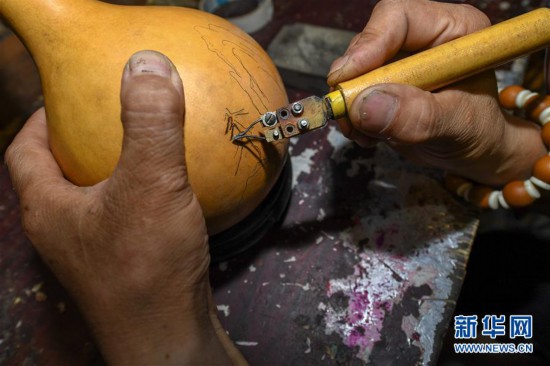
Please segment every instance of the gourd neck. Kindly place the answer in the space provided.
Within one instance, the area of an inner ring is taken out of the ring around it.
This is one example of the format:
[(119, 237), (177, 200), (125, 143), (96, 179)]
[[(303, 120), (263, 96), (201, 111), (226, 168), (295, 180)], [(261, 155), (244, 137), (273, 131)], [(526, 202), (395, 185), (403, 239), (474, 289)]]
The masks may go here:
[(97, 5), (97, 1), (93, 0), (0, 0), (0, 17), (23, 41), (31, 51), (34, 43), (42, 43), (54, 34), (65, 29), (64, 25), (71, 23), (77, 13), (86, 14), (91, 6)]

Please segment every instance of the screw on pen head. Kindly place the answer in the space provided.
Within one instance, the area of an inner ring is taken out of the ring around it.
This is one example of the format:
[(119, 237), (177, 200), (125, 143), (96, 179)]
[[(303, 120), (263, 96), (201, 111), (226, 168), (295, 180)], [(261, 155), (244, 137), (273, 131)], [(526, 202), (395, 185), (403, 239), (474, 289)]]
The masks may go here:
[(274, 130), (273, 133), (273, 138), (275, 139), (279, 139), (280, 135), (278, 130)]
[(301, 115), (304, 109), (304, 108), (302, 104), (298, 102), (297, 102), (293, 104), (291, 109), (293, 114), (296, 116)]
[(263, 124), (267, 127), (271, 127), (275, 125), (277, 123), (277, 119), (276, 115), (272, 112), (266, 112), (262, 118), (262, 120)]
[(299, 128), (302, 129), (307, 129), (309, 126), (309, 122), (305, 119), (299, 121)]

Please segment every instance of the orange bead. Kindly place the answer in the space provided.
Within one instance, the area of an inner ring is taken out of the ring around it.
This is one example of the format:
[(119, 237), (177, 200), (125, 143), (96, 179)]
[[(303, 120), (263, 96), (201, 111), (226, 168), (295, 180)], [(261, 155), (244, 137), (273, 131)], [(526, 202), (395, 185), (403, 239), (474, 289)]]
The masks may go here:
[(491, 188), (486, 186), (474, 186), (470, 191), (468, 195), (468, 201), (479, 207), (484, 209), (489, 208), (489, 198), (490, 194), (495, 190)]
[(526, 89), (522, 87), (517, 85), (512, 85), (503, 89), (499, 94), (499, 101), (501, 105), (505, 108), (510, 109), (517, 109), (516, 100), (517, 95), (522, 91)]
[(530, 204), (535, 200), (528, 193), (526, 189), (523, 181), (514, 181), (505, 185), (503, 191), (503, 195), (505, 200), (509, 206), (514, 207), (523, 207)]
[(541, 135), (541, 137), (543, 141), (546, 146), (550, 146), (550, 123), (546, 123), (542, 128)]
[(528, 114), (531, 119), (538, 122), (538, 119), (540, 115), (546, 108), (550, 107), (550, 96), (546, 96), (543, 98), (538, 98), (536, 102), (531, 105), (530, 104), (527, 108)]
[(445, 187), (450, 191), (454, 193), (458, 194), (459, 188), (467, 184), (471, 184), (471, 182), (466, 179), (459, 176), (454, 175), (450, 174), (446, 174), (444, 178)]
[(533, 176), (546, 183), (550, 184), (550, 157), (549, 155), (545, 155), (537, 160), (534, 165), (533, 170)]

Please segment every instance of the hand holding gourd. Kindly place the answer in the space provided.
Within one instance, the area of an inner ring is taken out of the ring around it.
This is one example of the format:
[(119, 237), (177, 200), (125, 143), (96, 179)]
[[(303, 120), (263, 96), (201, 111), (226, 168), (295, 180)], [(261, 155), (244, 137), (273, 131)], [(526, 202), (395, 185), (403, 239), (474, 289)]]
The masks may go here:
[(103, 354), (109, 363), (140, 364), (176, 363), (229, 364), (232, 359), (243, 362), (218, 323), (211, 299), (208, 277), (209, 258), (206, 225), (199, 203), (189, 184), (185, 159), (182, 126), (184, 113), (182, 81), (171, 62), (159, 53), (148, 51), (135, 54), (125, 68), (121, 90), (122, 117), (124, 132), (121, 157), (111, 177), (93, 186), (79, 188), (66, 180), (49, 149), (45, 115), (43, 108), (32, 116), (6, 152), (6, 160), (13, 183), (21, 202), (24, 230), (43, 259), (75, 299), (95, 335)]

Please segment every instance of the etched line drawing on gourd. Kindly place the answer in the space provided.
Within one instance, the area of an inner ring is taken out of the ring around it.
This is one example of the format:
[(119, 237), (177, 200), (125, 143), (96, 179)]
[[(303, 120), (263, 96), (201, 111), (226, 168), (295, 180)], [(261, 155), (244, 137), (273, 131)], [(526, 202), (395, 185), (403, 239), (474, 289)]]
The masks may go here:
[[(229, 133), (230, 140), (233, 141), (233, 137), (237, 134), (243, 131), (247, 127), (239, 121), (240, 118), (249, 114), (248, 112), (245, 112), (243, 108), (235, 112), (231, 112), (230, 110), (226, 108), (225, 117), (225, 134), (228, 135)], [(264, 162), (261, 149), (255, 144), (249, 144), (245, 141), (235, 141), (234, 144), (238, 146), (236, 150), (235, 156), (239, 155), (237, 156), (237, 164), (234, 175), (237, 175), (238, 173), (244, 150), (245, 149), (249, 151), (258, 161), (261, 166), (263, 166)]]
[[(244, 112), (244, 107), (235, 112), (231, 112), (227, 107), (225, 110), (226, 111), (225, 115), (226, 125), (225, 134), (230, 133), (230, 137), (233, 141), (234, 136), (243, 130), (246, 127), (238, 121), (238, 117), (248, 115), (248, 112)], [(236, 129), (237, 133), (234, 133)]]
[[(253, 113), (259, 116), (268, 110), (269, 99), (256, 79), (250, 71), (247, 65), (253, 65), (264, 74), (269, 75), (271, 74), (257, 61), (261, 59), (247, 39), (236, 35), (224, 27), (209, 24), (207, 27), (199, 26), (194, 27), (206, 45), (206, 47), (228, 66), (228, 73), (231, 78), (247, 96), (254, 109)], [(241, 123), (240, 118), (247, 115), (251, 115), (247, 109), (226, 107), (224, 114), (225, 128), (225, 133), (232, 140), (235, 134), (245, 129), (249, 121)], [(266, 158), (262, 150), (255, 144), (250, 144), (245, 141), (240, 141), (237, 145), (236, 157), (238, 156), (236, 165), (235, 176), (238, 173), (242, 158), (245, 149), (255, 157), (262, 167)], [(274, 80), (268, 87), (278, 86), (278, 82)]]
[[(267, 163), (267, 158), (262, 155), (262, 150), (256, 144), (252, 144), (245, 141), (240, 140), (232, 142), (237, 146), (235, 154), (238, 162), (234, 173), (235, 177), (238, 173), (245, 148), (252, 156), (256, 157), (257, 163), (254, 167), (252, 172), (248, 177), (243, 188), (241, 196), (241, 203), (244, 198), (249, 182), (255, 175), (259, 173), (260, 168), (265, 168), (265, 164)], [(244, 108), (232, 113), (227, 107), (226, 109), (225, 117), (226, 121), (226, 126), (225, 135), (229, 134), (232, 141), (234, 136), (246, 128), (238, 119), (249, 114), (248, 112), (244, 112)]]
[(243, 60), (247, 58), (263, 72), (269, 75), (258, 62), (260, 58), (249, 44), (247, 39), (237, 36), (223, 27), (210, 24), (206, 27), (197, 26), (194, 28), (199, 34), (209, 50), (214, 53), (229, 67), (229, 75), (247, 95), (259, 116), (267, 111), (266, 105), (269, 100), (254, 76), (249, 71)]
[[(243, 202), (249, 184), (260, 172), (268, 170), (266, 166), (268, 160), (265, 151), (261, 144), (251, 140), (232, 141), (234, 136), (247, 128), (250, 124), (250, 118), (264, 114), (268, 111), (269, 97), (263, 90), (267, 88), (276, 88), (283, 93), (286, 93), (284, 89), (274, 77), (267, 64), (263, 64), (264, 56), (258, 52), (257, 48), (251, 39), (237, 35), (233, 31), (218, 25), (209, 24), (205, 26), (195, 26), (194, 30), (198, 33), (209, 51), (215, 54), (227, 67), (227, 75), (246, 96), (250, 102), (249, 106), (237, 105), (227, 105), (223, 113), (225, 134), (235, 146), (235, 166), (234, 175), (239, 176), (245, 152), (253, 156), (256, 162), (255, 166), (250, 166), (247, 171), (247, 178), (241, 192), (241, 202)], [(258, 74), (268, 76), (267, 80), (260, 84)]]

